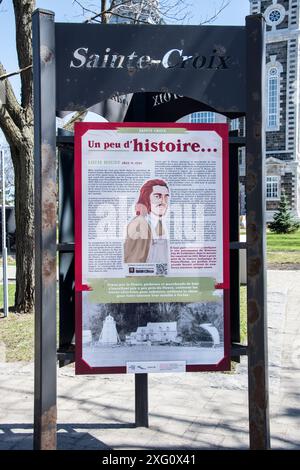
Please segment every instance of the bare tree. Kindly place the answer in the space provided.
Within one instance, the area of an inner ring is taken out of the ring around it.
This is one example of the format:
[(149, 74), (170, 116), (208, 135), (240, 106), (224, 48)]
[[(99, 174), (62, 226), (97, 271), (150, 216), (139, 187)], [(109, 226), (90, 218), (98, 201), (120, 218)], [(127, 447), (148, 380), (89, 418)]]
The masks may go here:
[[(33, 310), (34, 292), (34, 217), (33, 194), (33, 109), (32, 54), (31, 39), (32, 39), (31, 16), (35, 7), (35, 0), (13, 0), (16, 30), (16, 46), (20, 71), (8, 74), (0, 60), (0, 79), (5, 89), (5, 102), (0, 108), (0, 126), (10, 147), (15, 176), (15, 202), (16, 228), (16, 284), (15, 309), (19, 312), (29, 312)], [(19, 72), (21, 83), (21, 98), (20, 103), (16, 97), (8, 77)]]
[[(101, 6), (99, 2), (93, 3), (88, 0), (72, 0), (73, 4), (79, 7), (81, 13), (84, 17), (86, 23), (94, 22), (99, 23), (107, 23), (114, 17), (125, 22), (129, 21), (132, 23), (151, 23), (155, 22), (155, 17), (160, 18), (163, 23), (188, 23), (192, 18), (191, 13), (193, 2), (189, 0), (101, 0)], [(213, 7), (212, 12), (205, 17), (200, 18), (198, 24), (209, 24), (216, 20), (220, 13), (230, 4), (231, 0), (219, 0)]]
[(156, 23), (160, 20), (182, 22), (187, 18), (191, 5), (187, 0), (101, 0), (101, 5), (93, 4), (87, 0), (73, 0), (73, 4), (79, 7), (83, 16), (85, 17), (85, 22), (107, 23), (113, 19), (114, 21), (136, 23)]
[[(0, 126), (10, 147), (15, 177), (16, 251), (16, 282), (15, 309), (19, 312), (29, 312), (33, 310), (34, 296), (34, 211), (33, 188), (34, 181), (33, 160), (33, 91), (32, 68), (32, 48), (31, 44), (32, 36), (31, 16), (35, 8), (35, 0), (13, 0), (16, 30), (16, 47), (19, 66), (19, 70), (8, 73), (0, 59), (0, 82), (5, 95), (4, 104), (0, 99)], [(153, 15), (157, 15), (166, 22), (184, 22), (188, 21), (191, 3), (187, 0), (141, 0), (135, 2), (131, 0), (94, 0), (96, 4), (88, 0), (71, 0), (73, 4), (80, 8), (86, 23), (94, 22), (107, 23), (113, 15), (135, 23), (151, 22), (151, 15), (146, 19), (142, 13), (149, 10), (149, 4), (153, 5)], [(8, 78), (19, 74), (21, 83), (21, 98), (19, 102)], [(230, 0), (220, 0), (218, 8), (213, 15), (203, 20), (202, 23), (210, 23), (217, 17), (221, 10), (227, 6)], [(124, 14), (120, 7), (136, 3), (135, 16)], [(4, 0), (0, 0), (1, 5)]]

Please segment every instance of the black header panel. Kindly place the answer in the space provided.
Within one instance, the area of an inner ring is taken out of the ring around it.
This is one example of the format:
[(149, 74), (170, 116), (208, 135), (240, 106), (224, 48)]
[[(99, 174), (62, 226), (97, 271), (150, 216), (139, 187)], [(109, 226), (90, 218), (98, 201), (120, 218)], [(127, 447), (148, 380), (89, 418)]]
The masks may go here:
[(142, 92), (166, 92), (194, 99), (222, 113), (244, 113), (246, 108), (245, 104), (246, 86), (245, 60), (246, 56), (246, 32), (244, 27), (194, 26), (112, 25), (69, 24), (59, 23), (55, 25), (56, 31), (57, 107), (58, 111), (88, 108), (115, 95)]

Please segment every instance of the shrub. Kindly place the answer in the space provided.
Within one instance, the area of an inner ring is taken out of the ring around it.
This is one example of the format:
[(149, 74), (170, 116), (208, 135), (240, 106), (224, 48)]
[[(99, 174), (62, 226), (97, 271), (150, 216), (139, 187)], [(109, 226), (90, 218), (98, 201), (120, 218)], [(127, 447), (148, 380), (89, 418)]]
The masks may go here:
[(273, 232), (279, 234), (283, 234), (292, 233), (299, 229), (300, 223), (296, 221), (290, 211), (286, 195), (282, 194), (279, 205), (278, 211), (274, 214), (273, 221), (269, 225), (269, 229)]

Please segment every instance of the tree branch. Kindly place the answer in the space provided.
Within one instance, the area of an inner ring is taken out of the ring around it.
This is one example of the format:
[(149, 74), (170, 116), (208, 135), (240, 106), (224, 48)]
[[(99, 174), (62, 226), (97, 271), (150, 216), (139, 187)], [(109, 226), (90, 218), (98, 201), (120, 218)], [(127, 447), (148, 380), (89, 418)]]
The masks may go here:
[(231, 2), (231, 0), (223, 0), (220, 6), (214, 13), (212, 16), (207, 18), (203, 21), (201, 21), (201, 25), (208, 24), (212, 23), (220, 14), (220, 13), (228, 7)]
[(181, 23), (185, 22), (191, 18), (191, 14), (190, 10), (193, 6), (193, 3), (188, 2), (185, 0), (161, 0), (159, 4), (158, 10), (158, 15), (166, 20), (170, 20), (172, 22), (176, 21)]
[[(120, 2), (116, 2), (116, 0), (112, 0), (109, 7), (107, 7), (107, 0), (101, 0), (101, 11), (95, 11), (96, 6), (88, 4), (86, 7), (83, 0), (73, 0), (73, 4), (77, 4), (82, 10), (84, 17), (86, 13), (92, 13), (92, 15), (83, 22), (86, 23), (95, 22), (104, 23), (108, 22), (110, 16), (113, 16), (121, 18), (125, 20), (131, 20), (132, 23), (149, 24), (149, 21), (141, 20), (141, 16), (144, 11), (148, 11), (149, 5), (152, 9), (152, 12), (161, 18), (172, 23), (175, 22), (185, 22), (191, 19), (190, 9), (193, 4), (187, 0), (161, 0), (158, 4), (150, 2), (152, 0), (141, 0), (141, 2), (133, 5), (131, 0), (123, 0)], [(200, 21), (201, 25), (209, 24), (213, 22), (226, 7), (230, 4), (231, 0), (221, 0), (218, 8), (216, 8), (213, 14)], [(124, 14), (119, 8), (125, 7), (129, 5), (132, 7), (132, 15)]]
[[(108, 8), (107, 5), (107, 0), (101, 0), (101, 11), (97, 12), (87, 7), (79, 0), (73, 0), (73, 4), (77, 4), (82, 10), (83, 16), (86, 12), (89, 13), (93, 13), (93, 16), (91, 16), (84, 21), (84, 23), (89, 23), (93, 21), (97, 21), (100, 17), (101, 19), (100, 23), (107, 23), (110, 16), (115, 16), (126, 20), (137, 21), (133, 17), (123, 14), (117, 13), (116, 8), (131, 5), (131, 0), (124, 0), (120, 3), (116, 4), (113, 0)], [(148, 21), (138, 20), (139, 23), (144, 24), (148, 24)], [(137, 15), (140, 11), (140, 7), (141, 6), (137, 5)], [(143, 8), (146, 6), (144, 4)]]
[(107, 0), (101, 0), (101, 4), (102, 18), (102, 23), (106, 24), (108, 22), (108, 18), (106, 13), (105, 12), (106, 8), (107, 10)]
[(70, 120), (66, 122), (63, 126), (63, 129), (74, 132), (74, 124), (77, 122), (82, 122), (86, 116), (88, 112), (89, 111), (85, 110), (83, 111), (79, 111), (74, 114), (70, 119)]
[(30, 65), (26, 67), (17, 71), (12, 72), (3, 74), (4, 75), (0, 75), (0, 81), (11, 77), (19, 74), (32, 68), (32, 65)]
[(78, 0), (73, 0), (73, 5), (76, 4), (82, 9), (83, 14), (83, 16), (85, 12), (92, 13), (94, 15), (95, 15), (99, 14), (94, 11), (86, 7)]
[(18, 127), (10, 115), (8, 111), (6, 106), (1, 106), (0, 109), (0, 126), (4, 134), (7, 141), (11, 147), (15, 148), (19, 148), (22, 141), (22, 135)]
[[(113, 16), (121, 18), (125, 20), (130, 20), (134, 22), (136, 22), (135, 21), (132, 16), (127, 16), (123, 14), (119, 14), (113, 11), (113, 12), (110, 13)], [(92, 21), (96, 21), (97, 19), (98, 18), (102, 16), (103, 12), (102, 12), (84, 21), (84, 23), (88, 23)], [(136, 21), (140, 24), (149, 24), (147, 21), (141, 20)], [(107, 9), (107, 13), (109, 13), (109, 9), (108, 11)], [(102, 24), (102, 21), (101, 22)]]
[(22, 115), (22, 108), (19, 103), (16, 97), (11, 84), (6, 78), (7, 73), (2, 63), (0, 61), (0, 79), (4, 82), (5, 90), (5, 107), (11, 118), (16, 126), (20, 123), (20, 119)]

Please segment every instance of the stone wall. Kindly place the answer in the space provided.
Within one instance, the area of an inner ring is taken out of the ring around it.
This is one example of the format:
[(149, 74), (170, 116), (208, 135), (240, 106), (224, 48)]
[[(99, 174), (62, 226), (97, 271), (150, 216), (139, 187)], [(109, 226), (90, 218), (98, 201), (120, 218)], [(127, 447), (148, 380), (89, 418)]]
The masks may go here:
[(278, 42), (267, 44), (267, 48), (266, 59), (267, 63), (270, 62), (270, 56), (276, 55), (276, 60), (283, 66), (283, 71), (280, 77), (280, 127), (279, 131), (267, 131), (266, 136), (266, 147), (267, 151), (273, 150), (273, 152), (286, 150), (286, 117), (287, 95), (287, 41)]
[(286, 195), (291, 209), (296, 209), (295, 204), (295, 176), (291, 173), (286, 173), (281, 179), (281, 190), (284, 191), (285, 195)]

